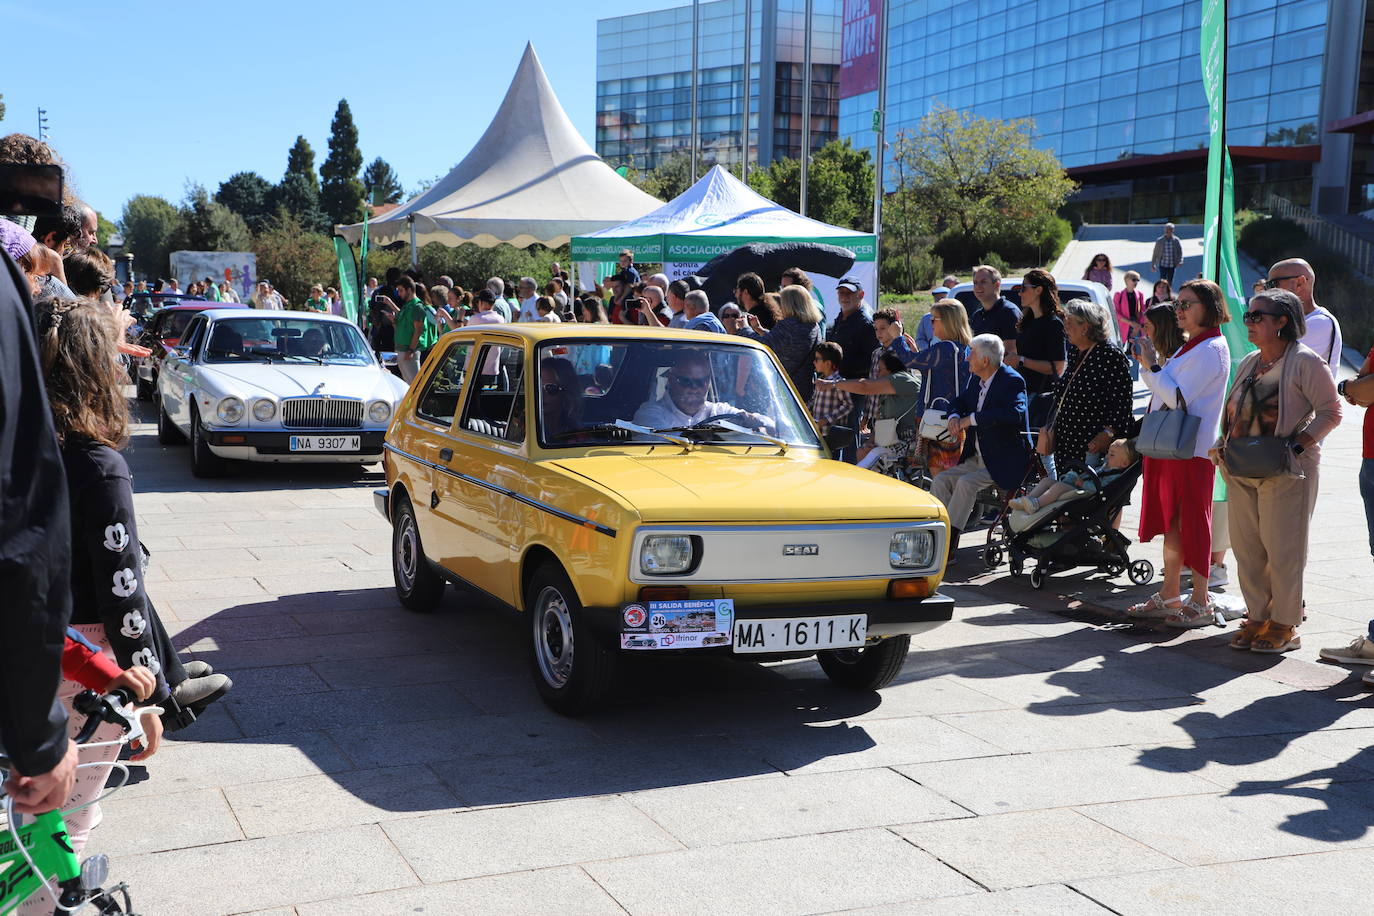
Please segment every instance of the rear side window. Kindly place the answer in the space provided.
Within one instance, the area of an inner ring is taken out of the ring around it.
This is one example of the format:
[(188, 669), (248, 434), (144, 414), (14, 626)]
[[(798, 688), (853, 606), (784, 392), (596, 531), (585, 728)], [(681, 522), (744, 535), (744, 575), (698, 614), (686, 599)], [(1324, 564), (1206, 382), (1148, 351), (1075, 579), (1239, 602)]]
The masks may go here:
[(188, 327), (186, 336), (180, 341), (180, 345), (188, 347), (187, 353), (193, 357), (198, 354), (204, 329), (208, 323), (202, 316), (196, 315)]
[(416, 413), (420, 418), (447, 428), (451, 427), (458, 410), (464, 388), (466, 367), (471, 347), (469, 342), (459, 342), (449, 347), (439, 357), (440, 362), (429, 379), (417, 403)]
[(479, 373), (468, 400), (461, 428), (468, 431), (514, 443), (524, 442), (525, 425), (524, 410), (523, 351), (520, 347), (498, 344), (484, 344), (481, 349), (477, 362)]

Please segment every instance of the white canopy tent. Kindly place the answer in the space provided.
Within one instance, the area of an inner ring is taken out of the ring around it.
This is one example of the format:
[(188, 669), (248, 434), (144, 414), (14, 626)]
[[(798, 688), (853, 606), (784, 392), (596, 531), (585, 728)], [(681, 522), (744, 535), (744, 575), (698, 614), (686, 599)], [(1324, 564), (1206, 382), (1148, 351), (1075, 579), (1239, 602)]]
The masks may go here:
[[(849, 248), (857, 256), (850, 274), (862, 282), (865, 292), (876, 301), (877, 279), (875, 235), (842, 228), (807, 218), (759, 195), (718, 164), (678, 197), (648, 214), (616, 226), (572, 238), (572, 260), (581, 266), (583, 287), (614, 272), (612, 265), (621, 249), (631, 249), (637, 262), (660, 262), (671, 280), (692, 275), (709, 259), (753, 242), (816, 242)], [(839, 303), (834, 288), (841, 278), (810, 274), (832, 320)]]
[[(415, 242), (419, 245), (436, 242), (452, 246), (470, 242), (486, 248), (506, 242), (521, 247), (537, 243), (554, 247), (568, 242), (571, 236), (612, 226), (652, 211), (662, 203), (631, 184), (600, 159), (576, 130), (557, 99), (531, 44), (527, 46), (513, 81), (489, 127), (466, 157), (433, 187), (369, 224), (370, 244), (381, 245), (409, 239), (413, 217)], [(361, 241), (362, 223), (338, 228), (352, 244)]]

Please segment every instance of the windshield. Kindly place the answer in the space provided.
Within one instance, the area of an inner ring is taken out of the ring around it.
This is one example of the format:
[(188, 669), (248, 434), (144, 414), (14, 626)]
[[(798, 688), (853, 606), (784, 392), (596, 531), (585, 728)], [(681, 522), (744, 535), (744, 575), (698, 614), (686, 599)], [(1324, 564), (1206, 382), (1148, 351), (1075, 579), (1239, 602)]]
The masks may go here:
[(609, 339), (546, 342), (538, 350), (539, 377), (536, 392), (539, 440), (545, 448), (631, 442), (645, 444), (687, 440), (692, 443), (779, 444), (820, 448), (809, 416), (765, 352), (753, 348), (651, 339), (631, 340)]
[(373, 354), (356, 327), (347, 323), (315, 320), (308, 317), (247, 317), (220, 320), (214, 323), (205, 351), (205, 361), (210, 362), (274, 361), (361, 365), (374, 364)]

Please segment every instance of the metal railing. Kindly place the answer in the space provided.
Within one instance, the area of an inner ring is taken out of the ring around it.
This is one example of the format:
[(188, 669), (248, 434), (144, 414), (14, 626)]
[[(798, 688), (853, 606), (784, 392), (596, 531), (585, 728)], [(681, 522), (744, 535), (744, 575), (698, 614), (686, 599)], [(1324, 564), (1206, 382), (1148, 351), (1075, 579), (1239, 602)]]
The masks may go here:
[[(1368, 278), (1374, 278), (1374, 241), (1362, 237), (1331, 222), (1307, 209), (1271, 192), (1266, 195), (1265, 205), (1274, 215), (1293, 221), (1302, 227), (1312, 239), (1338, 253), (1348, 260), (1352, 268)], [(1374, 222), (1370, 227), (1374, 231)]]

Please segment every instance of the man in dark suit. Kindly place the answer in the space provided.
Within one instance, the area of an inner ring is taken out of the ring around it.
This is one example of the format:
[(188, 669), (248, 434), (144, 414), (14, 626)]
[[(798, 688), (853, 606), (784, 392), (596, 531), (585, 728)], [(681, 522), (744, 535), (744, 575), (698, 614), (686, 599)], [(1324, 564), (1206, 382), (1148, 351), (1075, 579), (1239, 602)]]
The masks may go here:
[(1003, 363), (1004, 351), (1002, 339), (993, 334), (982, 334), (972, 338), (969, 363), (973, 378), (950, 407), (949, 428), (952, 435), (965, 430), (965, 443), (960, 463), (938, 474), (933, 480), (931, 492), (947, 506), (952, 529), (950, 551), (956, 550), (961, 532), (968, 526), (977, 495), (981, 490), (993, 484), (1006, 489), (1015, 489), (1023, 481), (1028, 461), (1028, 426), (1026, 384), (1021, 376)]

